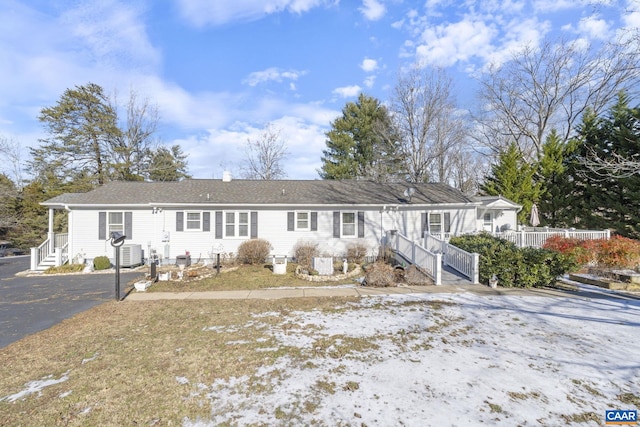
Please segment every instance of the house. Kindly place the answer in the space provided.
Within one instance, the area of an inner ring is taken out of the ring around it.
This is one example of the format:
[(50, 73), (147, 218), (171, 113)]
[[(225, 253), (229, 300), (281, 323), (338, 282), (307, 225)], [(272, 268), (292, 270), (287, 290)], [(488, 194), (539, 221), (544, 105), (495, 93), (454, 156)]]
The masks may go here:
[[(434, 183), (417, 184), (395, 183), (379, 183), (361, 180), (234, 180), (226, 173), (222, 180), (193, 179), (174, 182), (111, 182), (86, 193), (66, 193), (43, 202), (49, 209), (49, 240), (39, 247), (40, 253), (32, 263), (42, 263), (48, 254), (57, 252), (63, 263), (66, 257), (58, 252), (65, 246), (70, 260), (80, 255), (89, 260), (102, 255), (114, 258), (114, 253), (109, 241), (110, 232), (118, 231), (126, 236), (125, 245), (139, 245), (146, 255), (157, 254), (161, 261), (174, 263), (177, 258), (189, 253), (194, 259), (210, 259), (217, 253), (235, 253), (242, 242), (254, 238), (266, 239), (273, 247), (272, 254), (292, 256), (296, 242), (316, 241), (322, 253), (341, 257), (353, 242), (365, 244), (370, 255), (376, 255), (387, 231), (394, 230), (412, 240), (420, 240), (428, 230), (432, 233), (463, 234), (489, 228), (516, 227), (515, 218), (519, 206), (504, 199), (471, 199), (449, 185)], [(63, 210), (68, 213), (68, 234), (56, 235), (52, 232), (54, 215)]]

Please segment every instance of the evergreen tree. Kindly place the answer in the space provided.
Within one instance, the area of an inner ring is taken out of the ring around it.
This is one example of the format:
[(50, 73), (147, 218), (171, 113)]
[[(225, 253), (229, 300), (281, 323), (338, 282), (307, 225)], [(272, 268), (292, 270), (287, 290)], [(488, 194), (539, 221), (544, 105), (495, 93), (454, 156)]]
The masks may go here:
[(31, 148), (32, 157), (31, 166), (34, 173), (41, 176), (54, 173), (60, 182), (78, 181), (80, 179), (87, 179), (93, 185), (103, 184), (110, 179), (110, 152), (121, 134), (117, 124), (117, 114), (99, 85), (91, 83), (84, 86), (78, 86), (74, 89), (67, 89), (55, 106), (42, 109), (39, 117), (50, 137), (41, 140), (42, 145), (37, 148)]
[(191, 177), (187, 172), (187, 165), (186, 156), (182, 151), (180, 145), (173, 145), (170, 149), (165, 147), (159, 147), (152, 155), (150, 164), (149, 177), (152, 181), (177, 181)]
[(336, 119), (332, 124), (332, 128), (327, 134), (327, 149), (323, 150), (322, 167), (319, 173), (322, 179), (370, 179), (383, 182), (397, 179), (401, 167), (399, 162), (397, 139), (394, 135), (387, 109), (375, 98), (360, 94), (357, 101), (347, 103), (342, 111), (342, 116)]
[(534, 179), (535, 167), (531, 165), (525, 160), (516, 143), (512, 143), (503, 151), (499, 154), (497, 163), (492, 165), (490, 174), (480, 188), (482, 193), (486, 195), (498, 196), (499, 195), (523, 206), (523, 209), (519, 212), (518, 217), (519, 222), (524, 223), (528, 222), (529, 217), (533, 203), (536, 203), (540, 197), (540, 186)]
[(640, 159), (640, 108), (632, 108), (628, 106), (629, 99), (627, 95), (620, 94), (616, 104), (611, 108), (608, 117), (598, 118), (592, 113), (585, 114), (576, 142), (577, 148), (568, 161), (568, 170), (574, 185), (570, 201), (570, 213), (576, 227), (598, 229), (610, 229), (627, 237), (640, 238), (640, 223), (637, 214), (640, 209), (640, 173), (617, 176), (613, 174), (602, 174), (588, 166), (591, 162), (607, 163), (619, 159)]
[(572, 183), (566, 172), (567, 168), (565, 159), (575, 150), (575, 144), (571, 141), (564, 143), (555, 130), (551, 131), (541, 149), (541, 155), (537, 167), (535, 178), (540, 187), (540, 198), (538, 203), (541, 225), (546, 225), (554, 227), (570, 227), (566, 217), (567, 201), (567, 194), (571, 193)]

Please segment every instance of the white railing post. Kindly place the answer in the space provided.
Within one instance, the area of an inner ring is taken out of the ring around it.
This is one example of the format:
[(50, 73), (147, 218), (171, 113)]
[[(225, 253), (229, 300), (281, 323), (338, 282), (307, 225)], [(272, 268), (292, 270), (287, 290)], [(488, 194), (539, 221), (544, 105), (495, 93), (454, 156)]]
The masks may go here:
[(412, 246), (411, 247), (412, 251), (411, 256), (411, 260), (412, 264), (415, 264), (416, 254), (416, 244), (413, 240), (411, 243)]
[(436, 254), (436, 264), (434, 269), (435, 281), (435, 285), (442, 285), (442, 255), (440, 254)]
[(58, 267), (62, 265), (63, 264), (62, 259), (62, 248), (57, 247), (54, 252), (55, 260), (55, 266)]
[(479, 254), (477, 253), (473, 253), (473, 263), (472, 272), (473, 276), (472, 278), (473, 284), (479, 284), (479, 268), (480, 264), (479, 259)]
[(30, 269), (31, 271), (35, 271), (37, 267), (38, 263), (38, 248), (34, 247), (30, 248)]

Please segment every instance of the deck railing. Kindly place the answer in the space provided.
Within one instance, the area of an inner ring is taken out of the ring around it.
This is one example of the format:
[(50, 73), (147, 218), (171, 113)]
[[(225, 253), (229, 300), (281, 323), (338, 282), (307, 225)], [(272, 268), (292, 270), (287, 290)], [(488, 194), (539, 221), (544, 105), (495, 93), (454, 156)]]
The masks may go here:
[(433, 280), (436, 285), (442, 285), (442, 255), (433, 253), (417, 243), (398, 233), (392, 233), (390, 241), (393, 249), (399, 254), (419, 268)]

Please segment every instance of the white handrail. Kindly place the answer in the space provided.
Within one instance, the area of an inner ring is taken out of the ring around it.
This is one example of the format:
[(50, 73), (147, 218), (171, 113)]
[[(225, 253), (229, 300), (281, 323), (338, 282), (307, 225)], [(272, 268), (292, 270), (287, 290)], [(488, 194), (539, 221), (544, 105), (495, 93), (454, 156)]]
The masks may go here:
[(395, 246), (396, 252), (400, 254), (405, 258), (418, 267), (434, 281), (436, 285), (442, 285), (442, 255), (432, 253), (425, 248), (402, 235), (398, 233), (391, 239), (395, 241)]

